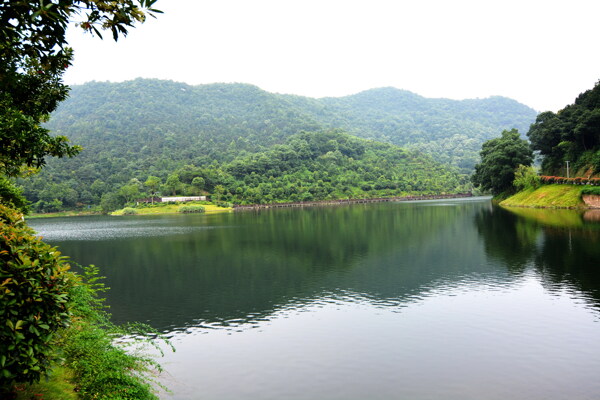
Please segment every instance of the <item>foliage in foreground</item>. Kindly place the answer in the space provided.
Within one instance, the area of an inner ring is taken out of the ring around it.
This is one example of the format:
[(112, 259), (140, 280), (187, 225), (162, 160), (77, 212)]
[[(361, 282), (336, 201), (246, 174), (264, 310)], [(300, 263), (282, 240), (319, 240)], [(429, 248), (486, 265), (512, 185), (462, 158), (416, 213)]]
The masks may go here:
[[(59, 345), (63, 352), (64, 363), (73, 373), (73, 379), (81, 399), (85, 400), (98, 399), (148, 400), (157, 398), (153, 390), (157, 384), (151, 377), (161, 370), (155, 358), (145, 353), (145, 345), (154, 344), (151, 340), (139, 339), (146, 336), (153, 329), (140, 324), (118, 327), (111, 323), (103, 305), (103, 301), (98, 294), (105, 290), (103, 284), (99, 283), (98, 268), (93, 266), (84, 267), (81, 283), (73, 286), (70, 293), (72, 301), (73, 325), (61, 336)], [(121, 343), (115, 344), (116, 339), (124, 337), (131, 339), (120, 339)]]
[[(160, 369), (153, 358), (116, 344), (114, 339), (128, 335), (136, 337), (151, 330), (146, 326), (118, 327), (111, 324), (98, 296), (104, 287), (98, 282), (97, 267), (86, 267), (82, 276), (68, 271), (69, 265), (59, 251), (45, 243), (25, 224), (20, 213), (0, 205), (0, 318), (3, 322), (0, 326), (0, 394), (12, 392), (15, 384), (37, 382), (61, 363), (73, 372), (73, 380), (82, 399), (155, 399), (153, 384), (150, 373)], [(128, 342), (138, 348), (141, 342), (132, 340)]]
[(54, 355), (53, 341), (58, 330), (67, 326), (70, 318), (68, 306), (68, 293), (73, 283), (72, 275), (67, 272), (69, 265), (56, 249), (42, 242), (24, 222), (21, 214), (0, 204), (0, 321), (0, 388), (6, 387), (16, 382), (36, 382), (47, 372)]

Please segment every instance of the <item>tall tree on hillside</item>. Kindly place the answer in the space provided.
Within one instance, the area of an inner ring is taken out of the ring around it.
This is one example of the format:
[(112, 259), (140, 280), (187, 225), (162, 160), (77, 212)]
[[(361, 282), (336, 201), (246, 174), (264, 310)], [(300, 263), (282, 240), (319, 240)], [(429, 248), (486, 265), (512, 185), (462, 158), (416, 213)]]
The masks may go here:
[(527, 141), (520, 138), (519, 132), (515, 129), (508, 131), (503, 131), (501, 137), (489, 140), (482, 145), (482, 149), (480, 153), (481, 158), (481, 162), (475, 166), (475, 171), (471, 179), (474, 185), (484, 190), (496, 195), (513, 190), (513, 183), (515, 175), (515, 171), (519, 165), (530, 166), (533, 160), (533, 153)]
[(25, 167), (42, 167), (47, 156), (63, 157), (76, 155), (80, 150), (79, 146), (71, 146), (65, 136), (51, 136), (49, 131), (41, 126), (60, 102), (66, 99), (69, 89), (62, 81), (63, 74), (72, 62), (73, 52), (66, 42), (66, 30), (69, 23), (73, 22), (86, 31), (101, 37), (100, 30), (109, 30), (115, 40), (127, 34), (127, 29), (160, 11), (151, 8), (156, 0), (120, 0), (116, 1), (94, 0), (62, 0), (58, 2), (46, 0), (0, 1), (0, 174), (11, 177), (18, 176)]

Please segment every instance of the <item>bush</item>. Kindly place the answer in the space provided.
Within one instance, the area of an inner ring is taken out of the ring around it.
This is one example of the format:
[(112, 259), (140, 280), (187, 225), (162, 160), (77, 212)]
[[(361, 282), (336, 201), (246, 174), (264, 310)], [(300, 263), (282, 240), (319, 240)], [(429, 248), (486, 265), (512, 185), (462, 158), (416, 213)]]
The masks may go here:
[(129, 207), (127, 207), (122, 210), (122, 215), (134, 215), (138, 214), (137, 210), (133, 208)]
[(513, 184), (518, 190), (522, 190), (532, 188), (534, 189), (539, 187), (542, 181), (535, 171), (533, 167), (529, 166), (519, 165), (515, 171)]
[[(63, 351), (65, 363), (74, 373), (73, 380), (77, 386), (79, 397), (83, 400), (101, 399), (138, 400), (157, 400), (154, 390), (155, 385), (162, 386), (152, 380), (152, 372), (162, 370), (153, 357), (146, 355), (142, 350), (145, 344), (156, 345), (150, 337), (158, 338), (161, 336), (149, 327), (141, 324), (134, 324), (127, 326), (116, 326), (110, 322), (110, 315), (105, 311), (105, 307), (99, 293), (106, 290), (103, 284), (98, 282), (103, 278), (98, 275), (98, 267), (92, 266), (82, 267), (83, 271), (80, 282), (71, 288), (71, 305), (73, 316), (73, 325), (62, 334), (60, 346)], [(114, 341), (115, 337), (129, 337), (118, 344)], [(136, 351), (127, 351), (124, 344), (129, 344)]]
[(596, 195), (600, 196), (600, 187), (595, 186), (593, 187), (587, 187), (583, 189), (582, 188), (581, 194), (584, 195)]
[(179, 213), (204, 213), (206, 208), (200, 205), (183, 205), (185, 206), (181, 206), (178, 210)]
[(67, 305), (69, 298), (69, 291), (74, 282), (73, 274), (66, 272), (71, 267), (56, 249), (42, 242), (25, 223), (21, 214), (0, 204), (0, 322), (0, 387), (0, 391), (17, 382), (36, 382), (47, 372), (53, 355), (52, 342), (57, 331), (68, 324), (70, 317)]

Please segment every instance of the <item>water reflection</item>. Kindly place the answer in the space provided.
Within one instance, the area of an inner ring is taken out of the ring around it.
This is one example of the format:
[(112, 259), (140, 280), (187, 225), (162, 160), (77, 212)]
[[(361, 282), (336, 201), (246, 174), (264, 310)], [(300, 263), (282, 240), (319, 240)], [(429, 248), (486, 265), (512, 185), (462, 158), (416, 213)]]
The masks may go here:
[(581, 213), (514, 212), (494, 207), (487, 200), (317, 208), (206, 216), (57, 219), (31, 223), (49, 240), (78, 261), (100, 265), (111, 289), (108, 293), (115, 321), (145, 321), (172, 336), (177, 350), (161, 361), (170, 373), (161, 378), (174, 392), (164, 397), (181, 400), (204, 398), (235, 399), (391, 399), (592, 399), (600, 392), (600, 382), (595, 378), (600, 366), (599, 326), (600, 229)]
[[(532, 264), (550, 287), (566, 285), (589, 294), (599, 304), (600, 275), (594, 266), (600, 261), (598, 229), (553, 228), (538, 219), (513, 213), (481, 201), (455, 201), (439, 203), (385, 204), (363, 206), (316, 208), (205, 216), (189, 216), (69, 219), (34, 222), (34, 226), (49, 240), (78, 262), (98, 264), (106, 276), (113, 316), (117, 322), (135, 320), (147, 322), (161, 330), (186, 329), (191, 326), (228, 326), (246, 324), (266, 318), (277, 310), (346, 297), (384, 307), (399, 307), (437, 292), (458, 288), (464, 291), (485, 286), (491, 290), (506, 287), (521, 277)], [(583, 221), (581, 216), (570, 215), (561, 219)]]
[(589, 219), (589, 212), (569, 210), (510, 209), (495, 208), (481, 211), (476, 218), (477, 227), (485, 241), (487, 254), (514, 272), (523, 270), (531, 263), (547, 290), (555, 292), (566, 292), (582, 294), (587, 301), (596, 308), (600, 307), (600, 231), (600, 224)]

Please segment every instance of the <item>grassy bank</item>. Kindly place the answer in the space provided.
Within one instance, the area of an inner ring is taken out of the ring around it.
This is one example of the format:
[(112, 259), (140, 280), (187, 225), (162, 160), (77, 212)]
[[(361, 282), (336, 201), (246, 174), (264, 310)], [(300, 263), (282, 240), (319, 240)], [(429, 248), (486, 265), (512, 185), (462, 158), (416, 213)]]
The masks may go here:
[(135, 207), (129, 207), (115, 211), (110, 215), (122, 215), (126, 214), (131, 215), (147, 215), (170, 214), (182, 213), (182, 207), (198, 205), (204, 207), (204, 213), (210, 213), (229, 212), (233, 210), (231, 207), (222, 207), (211, 203), (203, 202), (188, 202), (184, 204), (176, 203), (162, 203), (151, 205), (143, 205)]
[[(161, 368), (152, 356), (143, 349), (153, 347), (150, 340), (142, 339), (147, 331), (155, 335), (151, 328), (138, 324), (127, 326), (116, 326), (112, 324), (103, 304), (104, 300), (99, 296), (105, 289), (103, 284), (99, 283), (98, 269), (94, 266), (82, 267), (84, 273), (76, 277), (69, 294), (69, 307), (71, 315), (71, 324), (57, 333), (54, 345), (56, 354), (48, 377), (34, 384), (23, 383), (14, 385), (12, 393), (4, 394), (0, 393), (0, 398), (19, 400), (41, 399), (48, 400), (91, 400), (95, 399), (144, 400), (158, 400), (157, 391), (160, 387), (155, 378)], [(118, 345), (114, 339), (122, 336), (133, 338), (127, 342), (121, 341)]]
[(544, 185), (536, 189), (530, 188), (522, 191), (500, 202), (500, 205), (510, 207), (524, 207), (547, 208), (587, 208), (581, 197), (581, 192), (587, 187), (582, 185), (549, 184), (551, 185)]
[(41, 213), (33, 213), (26, 216), (26, 219), (51, 218), (58, 217), (85, 216), (94, 215), (98, 215), (102, 214), (98, 211), (59, 211), (61, 212)]

